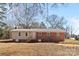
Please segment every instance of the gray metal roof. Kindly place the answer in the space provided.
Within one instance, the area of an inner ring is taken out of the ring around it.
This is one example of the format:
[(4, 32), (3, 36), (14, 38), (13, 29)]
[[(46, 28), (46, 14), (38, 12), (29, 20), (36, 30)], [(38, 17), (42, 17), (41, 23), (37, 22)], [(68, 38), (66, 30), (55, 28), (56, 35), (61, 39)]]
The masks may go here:
[(31, 31), (36, 32), (66, 32), (64, 30), (60, 29), (12, 29), (11, 32), (19, 31), (23, 31), (27, 32), (28, 31), (33, 32)]

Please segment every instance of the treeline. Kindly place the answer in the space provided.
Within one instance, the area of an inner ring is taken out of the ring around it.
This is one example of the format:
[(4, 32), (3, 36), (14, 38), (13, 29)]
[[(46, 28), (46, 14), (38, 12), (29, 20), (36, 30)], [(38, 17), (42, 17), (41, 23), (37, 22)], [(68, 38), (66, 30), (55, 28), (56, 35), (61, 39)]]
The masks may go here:
[[(27, 29), (28, 28), (57, 28), (61, 29), (66, 30), (66, 35), (68, 35), (70, 31), (70, 26), (66, 24), (68, 23), (66, 22), (64, 17), (59, 15), (53, 14), (53, 10), (57, 10), (55, 9), (62, 7), (60, 6), (64, 6), (67, 4), (61, 3), (60, 4), (58, 3), (59, 4), (54, 3), (50, 4), (46, 3), (29, 3), (31, 4), (27, 3), (29, 4), (25, 3), (0, 3), (0, 38), (9, 38), (9, 31), (15, 27)], [(10, 20), (13, 22), (12, 24), (10, 21), (8, 21), (7, 23), (7, 20)], [(50, 12), (52, 9), (52, 15)]]

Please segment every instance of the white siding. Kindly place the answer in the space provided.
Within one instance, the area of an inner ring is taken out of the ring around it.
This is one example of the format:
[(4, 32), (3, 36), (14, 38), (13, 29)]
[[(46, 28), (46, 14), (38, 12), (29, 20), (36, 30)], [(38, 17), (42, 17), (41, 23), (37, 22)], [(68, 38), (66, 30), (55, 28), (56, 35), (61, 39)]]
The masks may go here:
[(32, 32), (32, 38), (35, 39), (36, 39), (36, 33), (34, 32)]
[[(36, 33), (34, 32), (32, 32), (20, 31), (20, 35), (19, 37), (19, 32), (18, 31), (14, 32), (16, 31), (12, 32), (12, 39), (35, 39), (36, 37)], [(26, 35), (27, 32), (27, 37)]]

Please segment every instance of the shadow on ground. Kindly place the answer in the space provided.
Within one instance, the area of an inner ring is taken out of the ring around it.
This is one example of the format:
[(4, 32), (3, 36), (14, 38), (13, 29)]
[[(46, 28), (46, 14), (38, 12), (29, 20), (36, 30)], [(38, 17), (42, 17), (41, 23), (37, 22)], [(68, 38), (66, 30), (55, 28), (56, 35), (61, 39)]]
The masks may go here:
[(32, 40), (27, 42), (28, 41), (23, 40), (25, 41), (14, 42), (16, 41), (5, 39), (7, 40), (0, 40), (0, 43), (56, 43), (54, 42), (40, 42)]

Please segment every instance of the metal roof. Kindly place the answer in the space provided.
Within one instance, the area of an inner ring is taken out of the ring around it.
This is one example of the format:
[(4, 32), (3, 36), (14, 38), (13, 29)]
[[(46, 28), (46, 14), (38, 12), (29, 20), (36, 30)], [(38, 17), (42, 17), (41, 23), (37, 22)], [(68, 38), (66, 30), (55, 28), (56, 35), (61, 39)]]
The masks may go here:
[(26, 31), (35, 32), (66, 32), (64, 30), (60, 29), (12, 29), (11, 32), (19, 31), (23, 31), (28, 32)]

